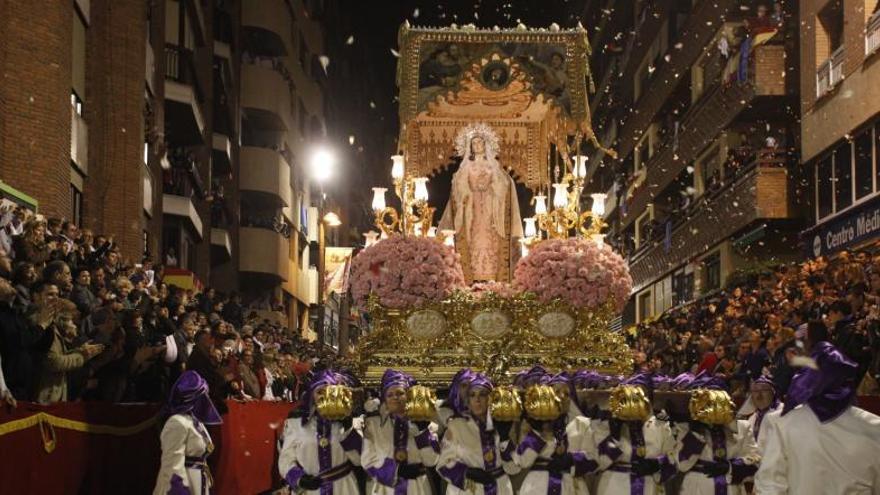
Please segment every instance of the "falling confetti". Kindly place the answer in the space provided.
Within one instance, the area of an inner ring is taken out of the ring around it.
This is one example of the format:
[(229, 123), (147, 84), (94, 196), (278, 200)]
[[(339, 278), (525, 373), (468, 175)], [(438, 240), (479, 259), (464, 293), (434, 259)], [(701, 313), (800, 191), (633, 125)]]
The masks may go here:
[(371, 101), (370, 101), (369, 105), (371, 109), (375, 109), (376, 107), (376, 106), (375, 102)]
[(355, 39), (356, 38), (352, 35), (348, 37), (345, 43), (347, 44), (345, 45), (351, 45), (354, 43)]
[(324, 55), (320, 55), (318, 58), (321, 65), (324, 71), (325, 75), (327, 75), (327, 67), (329, 66), (330, 60), (328, 56)]
[(355, 141), (355, 137), (354, 135), (350, 135), (349, 138), (349, 143), (350, 145), (354, 145)]
[(392, 54), (395, 58), (399, 58), (400, 56), (399, 52), (392, 48), (390, 50)]
[[(417, 8), (415, 8), (413, 12), (412, 16), (414, 19), (419, 17), (420, 13), (419, 9)], [(439, 8), (439, 5), (438, 6)]]

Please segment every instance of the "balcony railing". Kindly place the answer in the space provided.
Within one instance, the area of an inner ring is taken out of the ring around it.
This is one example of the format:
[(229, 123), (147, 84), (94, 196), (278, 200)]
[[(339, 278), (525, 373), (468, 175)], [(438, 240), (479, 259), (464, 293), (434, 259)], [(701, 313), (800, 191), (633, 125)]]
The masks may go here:
[(868, 21), (866, 26), (865, 43), (865, 51), (866, 55), (874, 54), (880, 47), (880, 11), (874, 13)]
[(843, 67), (845, 51), (844, 46), (840, 46), (832, 53), (831, 57), (821, 64), (817, 70), (816, 80), (817, 82), (817, 97), (821, 97), (837, 85), (843, 78)]
[(192, 87), (196, 97), (199, 102), (203, 101), (203, 94), (196, 73), (194, 55), (192, 51), (184, 47), (172, 44), (165, 44), (165, 77), (175, 81)]

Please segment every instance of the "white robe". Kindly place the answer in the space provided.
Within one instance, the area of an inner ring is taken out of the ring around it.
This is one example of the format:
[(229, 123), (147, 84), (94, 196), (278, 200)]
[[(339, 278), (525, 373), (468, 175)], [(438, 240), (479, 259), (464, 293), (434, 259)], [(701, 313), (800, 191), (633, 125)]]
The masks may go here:
[[(628, 464), (631, 460), (633, 451), (628, 428), (622, 426), (621, 437), (617, 443), (617, 447), (623, 452), (614, 460), (604, 453), (600, 453), (597, 458), (601, 472), (597, 488), (597, 495), (608, 495), (629, 494), (631, 490), (631, 473), (606, 470), (616, 462)], [(659, 458), (665, 455), (670, 463), (674, 446), (674, 440), (671, 429), (667, 423), (652, 416), (644, 422), (642, 432), (645, 443), (645, 458)], [(610, 433), (610, 424), (608, 420), (594, 420), (592, 424), (594, 441), (599, 453), (598, 447)], [(661, 472), (645, 477), (644, 495), (653, 495), (658, 493), (658, 488), (661, 484)]]
[[(674, 458), (680, 471), (685, 473), (681, 490), (682, 494), (705, 495), (715, 495), (714, 479), (709, 477), (702, 473), (691, 470), (698, 461), (713, 461), (714, 450), (708, 431), (691, 433), (694, 437), (704, 444), (701, 451), (695, 455), (688, 455), (683, 452), (685, 437), (692, 431), (685, 422), (678, 425), (677, 439)], [(751, 428), (748, 421), (742, 420), (735, 420), (725, 426), (725, 441), (726, 459), (731, 460), (738, 459), (738, 462), (748, 465), (754, 465), (760, 462), (760, 454)], [(742, 483), (746, 478), (734, 480), (733, 468), (725, 475), (728, 495), (737, 495), (746, 493)], [(730, 484), (736, 480), (738, 484)]]
[[(446, 495), (481, 495), (485, 492), (483, 485), (469, 480), (454, 480), (447, 475), (443, 468), (452, 469), (459, 465), (466, 467), (485, 469), (485, 463), (479, 427), (478, 422), (469, 417), (453, 417), (447, 423), (447, 429), (442, 442), (441, 451), (437, 465), (439, 473), (448, 481)], [(513, 495), (513, 489), (509, 475), (519, 473), (519, 468), (513, 460), (512, 451), (508, 451), (508, 442), (499, 442), (499, 437), (495, 433), (494, 438), (495, 447), (494, 452), (495, 466), (503, 469), (506, 474), (496, 479), (498, 495)], [(463, 488), (455, 486), (460, 483)]]
[[(780, 415), (783, 406), (781, 403), (775, 407), (770, 409), (765, 413), (757, 433), (757, 440), (758, 452), (763, 455), (763, 453), (766, 447), (767, 438), (768, 424), (778, 419)], [(747, 420), (752, 430), (753, 434), (755, 433), (755, 425), (758, 416), (757, 411), (749, 416)]]
[[(363, 467), (371, 477), (367, 492), (372, 495), (394, 495), (396, 485), (401, 480), (397, 475), (398, 463), (395, 459), (394, 436), (394, 419), (383, 411), (379, 414), (365, 418), (364, 426), (364, 437), (361, 461)], [(436, 425), (432, 425), (427, 431), (419, 432), (415, 424), (410, 421), (407, 442), (407, 464), (421, 464), (429, 469), (436, 466), (439, 454), (439, 443), (431, 428), (436, 429)], [(434, 494), (428, 476), (424, 475), (407, 482), (407, 495)]]
[[(528, 433), (518, 448), (514, 457), (516, 464), (527, 473), (518, 493), (542, 495), (546, 494), (550, 480), (550, 473), (545, 470), (530, 470), (536, 461), (540, 459), (546, 461), (550, 460), (556, 451), (557, 443), (556, 438), (543, 438), (533, 431)], [(582, 450), (587, 442), (583, 441), (583, 437), (589, 435), (589, 422), (583, 421), (583, 417), (569, 422), (566, 428), (566, 436), (568, 440), (568, 452), (576, 456), (575, 465), (567, 472), (562, 473), (561, 484), (561, 495), (587, 495), (586, 483), (582, 480), (577, 481), (575, 474), (581, 475), (580, 463), (587, 459), (595, 462), (595, 457)], [(536, 438), (537, 450), (531, 447), (528, 442), (523, 444), (530, 437)]]
[[(596, 449), (596, 444), (592, 427), (592, 420), (584, 416), (574, 415), (573, 411), (569, 413), (569, 417), (573, 417), (567, 428), (570, 445), (572, 450), (580, 452), (588, 459), (593, 461), (597, 461), (598, 455)], [(574, 481), (575, 485), (575, 493), (588, 495), (594, 491), (598, 480), (596, 471), (585, 474), (575, 473)]]
[(856, 407), (849, 407), (838, 417), (826, 423), (821, 423), (809, 407), (801, 406), (786, 415), (778, 418), (767, 426), (768, 439), (762, 464), (755, 478), (755, 493), (761, 495), (857, 495), (880, 494), (880, 417)]
[[(310, 475), (317, 476), (320, 472), (317, 419), (312, 416), (304, 426), (300, 418), (291, 418), (285, 421), (281, 451), (279, 452), (278, 466), (281, 476), (286, 479), (288, 474), (294, 468)], [(356, 466), (360, 465), (360, 450), (352, 446), (360, 447), (360, 433), (354, 427), (346, 431), (339, 422), (333, 422), (330, 431), (329, 445), (331, 450), (331, 469), (348, 462)], [(358, 490), (357, 480), (354, 473), (350, 472), (345, 476), (333, 482), (333, 493), (338, 495), (357, 494)], [(321, 490), (302, 490), (295, 492), (313, 495), (319, 495)]]
[(207, 495), (211, 487), (207, 468), (186, 467), (186, 457), (206, 457), (209, 449), (213, 448), (210, 436), (205, 426), (188, 414), (175, 414), (168, 418), (161, 432), (160, 439), (162, 452), (160, 468), (153, 493), (155, 495), (167, 495), (173, 486), (185, 486), (191, 495)]

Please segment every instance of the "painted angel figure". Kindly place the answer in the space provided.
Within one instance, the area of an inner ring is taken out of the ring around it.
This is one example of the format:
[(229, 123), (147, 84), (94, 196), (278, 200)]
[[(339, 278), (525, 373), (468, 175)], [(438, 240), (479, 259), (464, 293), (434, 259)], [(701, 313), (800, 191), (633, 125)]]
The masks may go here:
[(456, 136), (456, 155), (462, 157), (461, 165), (453, 176), (451, 194), (439, 225), (440, 229), (450, 229), (455, 231), (456, 247), (461, 255), (463, 268), (467, 281), (509, 281), (518, 250), (519, 240), (523, 234), (515, 183), (508, 173), (502, 168), (497, 159), (499, 152), (499, 138), (492, 128), (484, 123), (475, 123), (461, 129)]

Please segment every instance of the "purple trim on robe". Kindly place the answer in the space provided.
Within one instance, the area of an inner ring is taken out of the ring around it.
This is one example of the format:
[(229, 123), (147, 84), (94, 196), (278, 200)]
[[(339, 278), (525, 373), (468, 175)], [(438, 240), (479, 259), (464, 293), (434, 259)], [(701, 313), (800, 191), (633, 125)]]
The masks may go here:
[(501, 452), (501, 457), (503, 461), (508, 462), (513, 461), (514, 443), (508, 440), (506, 448)]
[(305, 473), (304, 469), (298, 465), (294, 465), (285, 475), (285, 479), (288, 484), (291, 488), (297, 488), (299, 480)]
[(445, 466), (438, 468), (438, 473), (450, 483), (461, 490), (465, 490), (466, 476), (467, 466), (460, 462), (456, 462), (452, 467)]
[(167, 495), (191, 495), (190, 489), (183, 483), (183, 479), (177, 474), (172, 474), (169, 483), (169, 490), (167, 491)]
[(439, 446), (436, 435), (435, 435), (428, 429), (426, 429), (415, 437), (415, 441), (417, 448), (421, 449), (431, 447), (434, 451), (439, 453)]
[(356, 451), (359, 455), (362, 451), (363, 439), (361, 435), (353, 427), (348, 434), (340, 443), (344, 451)]
[[(325, 419), (319, 417), (317, 421), (317, 436), (316, 440), (318, 448), (319, 472), (325, 472), (333, 468), (332, 455), (332, 449), (330, 441), (332, 433), (332, 423)], [(333, 495), (333, 481), (322, 481), (320, 485), (320, 495)], [(325, 437), (327, 440), (326, 444), (322, 447), (320, 440)]]
[(656, 459), (660, 462), (660, 482), (664, 483), (673, 477), (677, 472), (677, 468), (674, 462), (666, 455), (662, 455)]
[(601, 442), (598, 447), (598, 451), (599, 455), (603, 455), (609, 458), (613, 461), (615, 461), (621, 456), (623, 452), (617, 445), (617, 440), (610, 435)]
[(757, 464), (748, 464), (741, 458), (735, 458), (730, 461), (731, 469), (731, 484), (737, 485), (742, 483), (747, 478), (755, 475), (758, 469)]
[[(409, 421), (404, 418), (399, 418), (395, 417), (394, 421), (393, 438), (394, 452), (408, 451), (409, 427)], [(400, 477), (399, 476), (394, 487), (394, 495), (406, 495), (408, 492), (408, 479)], [(408, 459), (397, 460), (402, 464), (408, 463)]]
[[(710, 436), (713, 459), (716, 463), (727, 463), (727, 443), (725, 430), (723, 426), (713, 426), (710, 430)], [(714, 495), (728, 495), (726, 473), (721, 475), (713, 477), (714, 485)], [(724, 455), (719, 455), (719, 449), (723, 449)]]
[[(640, 421), (628, 422), (626, 424), (630, 434), (630, 441), (632, 449), (630, 456), (630, 462), (633, 463), (645, 459), (645, 457), (638, 454), (640, 448), (646, 449), (646, 445), (644, 437), (643, 427), (644, 423)], [(641, 476), (631, 471), (630, 476), (630, 495), (644, 495), (646, 481), (645, 476)]]
[(682, 440), (682, 448), (679, 454), (679, 461), (684, 461), (693, 456), (701, 454), (705, 446), (705, 442), (701, 440), (695, 435), (693, 431), (689, 431)]
[(598, 469), (598, 462), (588, 458), (584, 452), (576, 452), (572, 454), (574, 465), (574, 476), (583, 476), (592, 473)]
[[(482, 421), (478, 421), (477, 424), (480, 436), (481, 446), (481, 451), (483, 455), (484, 463), (484, 468), (488, 471), (493, 471), (496, 467), (497, 457), (495, 437), (495, 432), (486, 430), (486, 426)], [(497, 482), (493, 481), (483, 485), (484, 495), (497, 495)], [(491, 458), (487, 458), (489, 453), (491, 453)]]
[(838, 417), (853, 403), (856, 395), (858, 371), (858, 365), (849, 359), (830, 343), (820, 342), (815, 345), (811, 356), (816, 362), (819, 369), (801, 368), (794, 376), (787, 392), (782, 414), (784, 416), (798, 405), (806, 403), (821, 422), (826, 423)]
[(395, 486), (395, 482), (397, 469), (397, 464), (392, 458), (386, 458), (382, 465), (378, 468), (371, 467), (366, 469), (367, 473), (378, 482), (386, 486), (393, 487)]
[(530, 431), (523, 439), (517, 449), (517, 454), (522, 455), (529, 449), (530, 449), (539, 454), (543, 450), (546, 445), (546, 441), (532, 431)]

